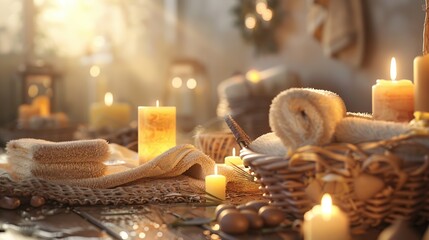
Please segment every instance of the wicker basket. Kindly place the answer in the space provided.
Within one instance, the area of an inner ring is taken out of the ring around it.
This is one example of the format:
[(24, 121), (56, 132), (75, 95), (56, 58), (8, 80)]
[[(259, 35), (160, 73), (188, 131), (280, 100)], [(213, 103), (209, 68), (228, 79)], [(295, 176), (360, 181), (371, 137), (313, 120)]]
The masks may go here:
[[(302, 219), (304, 213), (316, 204), (319, 204), (322, 193), (327, 192), (332, 195), (334, 203), (344, 210), (349, 216), (352, 229), (357, 233), (386, 222), (391, 222), (398, 218), (405, 219), (416, 222), (427, 222), (429, 217), (429, 148), (421, 142), (429, 142), (429, 133), (415, 133), (377, 142), (363, 143), (358, 145), (337, 143), (321, 147), (317, 146), (307, 146), (300, 148), (289, 157), (273, 156), (257, 153), (248, 148), (249, 142), (248, 137), (237, 124), (233, 122), (228, 124), (242, 147), (240, 155), (260, 185), (265, 197), (270, 200), (271, 204), (282, 208), (295, 218)], [(374, 192), (368, 196), (369, 191)]]
[(233, 148), (239, 149), (240, 148), (236, 142), (233, 134), (229, 132), (224, 132), (218, 131), (220, 132), (202, 133), (195, 135), (195, 146), (200, 150), (213, 159), (217, 163), (224, 163), (224, 158), (231, 155)]

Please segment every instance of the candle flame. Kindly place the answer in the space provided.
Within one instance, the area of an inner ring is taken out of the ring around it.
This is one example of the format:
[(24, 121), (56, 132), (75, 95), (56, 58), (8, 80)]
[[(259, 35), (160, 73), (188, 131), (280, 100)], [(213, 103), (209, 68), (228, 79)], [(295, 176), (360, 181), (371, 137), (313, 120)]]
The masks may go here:
[(393, 56), (391, 60), (390, 71), (390, 76), (393, 81), (395, 81), (397, 76), (396, 60)]
[(321, 201), (321, 207), (322, 213), (326, 214), (330, 214), (332, 211), (332, 199), (330, 195), (328, 194), (324, 194)]
[(159, 107), (159, 100), (156, 100), (156, 107)]
[(217, 164), (215, 164), (214, 171), (214, 175), (218, 175), (218, 168)]
[(232, 155), (235, 156), (236, 156), (236, 149), (234, 147), (232, 150)]
[(104, 99), (105, 105), (110, 106), (113, 104), (113, 96), (111, 92), (107, 92), (105, 95)]

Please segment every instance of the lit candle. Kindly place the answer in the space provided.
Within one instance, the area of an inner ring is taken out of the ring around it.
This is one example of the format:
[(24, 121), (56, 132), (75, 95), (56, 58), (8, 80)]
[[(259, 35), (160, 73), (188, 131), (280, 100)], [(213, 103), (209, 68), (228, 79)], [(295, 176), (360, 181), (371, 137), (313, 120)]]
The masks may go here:
[(236, 151), (234, 147), (232, 150), (232, 156), (229, 156), (225, 157), (225, 164), (230, 166), (237, 165), (235, 166), (243, 165), (243, 160), (238, 156), (236, 156)]
[(130, 108), (128, 104), (122, 103), (117, 103), (113, 101), (113, 96), (110, 92), (106, 92), (104, 99), (104, 103), (95, 103), (91, 104), (90, 113), (90, 126), (95, 129), (102, 129), (104, 128), (110, 130), (116, 130), (128, 126), (130, 119)]
[(425, 119), (429, 119), (429, 61), (429, 53), (423, 56), (419, 56), (414, 59), (414, 73), (415, 95), (415, 106), (416, 118), (424, 117)]
[(330, 194), (325, 194), (322, 198), (321, 205), (316, 205), (310, 210), (304, 214), (304, 218), (303, 231), (305, 240), (322, 240), (326, 239), (335, 240), (345, 240), (350, 239), (349, 230), (349, 221), (347, 215), (343, 212), (336, 206), (332, 204), (332, 200)]
[(218, 172), (217, 165), (215, 164), (214, 174), (213, 175), (209, 175), (205, 177), (205, 191), (209, 194), (213, 196), (222, 200), (226, 200), (226, 177), (222, 175), (219, 175)]
[(409, 80), (396, 80), (396, 62), (394, 58), (392, 58), (390, 72), (392, 80), (377, 80), (376, 84), (372, 86), (372, 110), (374, 119), (379, 120), (402, 122), (407, 122), (413, 119), (414, 107), (414, 84)]
[(37, 109), (38, 109), (39, 113), (40, 116), (45, 117), (49, 116), (50, 114), (50, 100), (48, 96), (37, 96), (32, 102), (32, 106)]
[(159, 107), (159, 102), (158, 100), (155, 107), (138, 107), (138, 150), (140, 162), (141, 164), (151, 160), (176, 145), (176, 107)]

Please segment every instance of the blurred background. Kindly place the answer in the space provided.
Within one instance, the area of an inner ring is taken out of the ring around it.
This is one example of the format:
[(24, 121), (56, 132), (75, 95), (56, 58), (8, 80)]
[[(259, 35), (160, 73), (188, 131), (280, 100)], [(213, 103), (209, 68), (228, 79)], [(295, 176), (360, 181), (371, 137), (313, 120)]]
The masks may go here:
[[(0, 8), (0, 126), (8, 129), (43, 128), (50, 124), (29, 120), (27, 115), (34, 116), (26, 107), (44, 103), (40, 96), (49, 98), (49, 114), (61, 113), (57, 120), (85, 126), (89, 129), (109, 126), (90, 119), (95, 104), (104, 102), (107, 92), (111, 93), (114, 102), (130, 106), (122, 115), (130, 122), (137, 119), (137, 106), (151, 106), (159, 99), (161, 105), (177, 106), (178, 130), (190, 133), (197, 125), (206, 124), (228, 113), (234, 114), (254, 137), (268, 131), (266, 123), (266, 115), (270, 100), (279, 92), (290, 87), (300, 86), (326, 89), (338, 93), (344, 100), (350, 112), (371, 112), (371, 86), (380, 78), (389, 79), (389, 66), (391, 57), (396, 57), (398, 68), (398, 79), (412, 79), (412, 65), (414, 57), (421, 54), (424, 13), (422, 0), (329, 0), (231, 0), (227, 1), (203, 0), (1, 0)], [(28, 126), (21, 121), (30, 121)]]

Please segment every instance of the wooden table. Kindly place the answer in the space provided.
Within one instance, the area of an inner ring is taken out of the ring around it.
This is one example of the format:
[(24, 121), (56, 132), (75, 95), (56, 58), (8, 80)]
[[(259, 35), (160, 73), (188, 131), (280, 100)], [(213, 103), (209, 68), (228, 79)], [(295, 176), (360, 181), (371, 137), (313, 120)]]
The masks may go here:
[[(290, 230), (274, 233), (263, 233), (255, 232), (238, 236), (233, 236), (216, 231), (216, 224), (197, 226), (185, 226), (173, 227), (172, 224), (183, 218), (212, 217), (215, 207), (211, 207), (183, 204), (167, 205), (148, 205), (114, 206), (70, 207), (65, 207), (49, 205), (38, 208), (21, 208), (17, 210), (6, 210), (0, 209), (0, 222), (5, 227), (0, 234), (0, 239), (37, 239), (42, 238), (51, 239), (56, 237), (65, 238), (72, 236), (95, 239), (175, 239), (179, 240), (192, 239), (251, 239), (268, 239), (272, 240), (281, 239), (293, 240), (300, 239), (299, 234)], [(15, 225), (27, 225), (27, 229), (14, 230)], [(28, 236), (24, 237), (26, 231)]]

